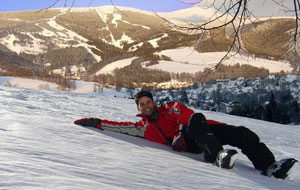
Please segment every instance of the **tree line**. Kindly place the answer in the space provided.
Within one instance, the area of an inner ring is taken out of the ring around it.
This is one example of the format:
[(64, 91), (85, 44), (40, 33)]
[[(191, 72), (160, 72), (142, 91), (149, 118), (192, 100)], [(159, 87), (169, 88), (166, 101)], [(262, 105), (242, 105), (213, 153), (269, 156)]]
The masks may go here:
[(221, 82), (202, 83), (196, 84), (192, 87), (183, 89), (171, 89), (166, 92), (164, 91), (154, 91), (157, 103), (162, 103), (172, 101), (178, 101), (201, 110), (205, 110), (228, 113), (228, 114), (252, 118), (273, 122), (284, 124), (300, 124), (300, 109), (299, 105), (300, 95), (299, 89), (300, 85), (300, 80), (289, 82), (284, 80), (284, 77), (277, 76), (276, 79), (260, 79), (248, 80), (244, 78), (241, 80), (225, 80)]

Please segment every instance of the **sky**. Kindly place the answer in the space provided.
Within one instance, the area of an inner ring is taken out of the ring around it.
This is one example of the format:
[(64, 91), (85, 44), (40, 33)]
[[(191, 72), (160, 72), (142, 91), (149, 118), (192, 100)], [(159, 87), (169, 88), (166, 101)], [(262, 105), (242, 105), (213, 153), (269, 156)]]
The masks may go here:
[[(130, 7), (137, 8), (144, 10), (154, 11), (159, 12), (167, 12), (187, 8), (192, 6), (192, 4), (186, 4), (181, 2), (177, 0), (76, 0), (59, 0), (55, 7), (64, 7), (66, 1), (68, 6), (72, 6), (73, 2), (74, 1), (74, 7), (89, 7), (89, 6), (93, 7), (106, 5), (110, 5), (114, 4), (114, 5)], [(37, 9), (41, 9), (46, 8), (54, 4), (58, 0), (8, 0), (10, 1), (5, 1), (1, 3), (0, 12), (12, 11), (27, 10)], [(194, 3), (198, 0), (186, 0), (185, 2), (190, 3)]]
[[(203, 6), (212, 4), (210, 3), (213, 2), (218, 6), (225, 0), (214, 1), (216, 0), (151, 0), (10, 0), (1, 2), (0, 12), (17, 11), (32, 10), (37, 10), (47, 8), (54, 4), (56, 5), (52, 7), (64, 7), (66, 2), (66, 6), (81, 7), (94, 7), (106, 5), (113, 5), (131, 7), (140, 9), (145, 10), (157, 12), (169, 12), (182, 9), (188, 8), (201, 1)], [(249, 5), (248, 9), (257, 16), (291, 16), (283, 10), (284, 8), (270, 0), (252, 0), (248, 1)], [(293, 7), (293, 1), (289, 0), (274, 0), (280, 3), (284, 4), (284, 6), (290, 9)], [(235, 0), (232, 1), (235, 2)]]

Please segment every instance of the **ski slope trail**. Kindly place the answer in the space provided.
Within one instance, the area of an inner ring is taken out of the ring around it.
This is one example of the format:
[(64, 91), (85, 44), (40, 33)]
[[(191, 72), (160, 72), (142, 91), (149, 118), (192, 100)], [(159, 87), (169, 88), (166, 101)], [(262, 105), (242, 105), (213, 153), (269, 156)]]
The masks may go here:
[[(143, 139), (95, 129), (80, 127), (73, 124), (74, 120), (85, 117), (96, 117), (119, 121), (138, 121), (135, 115), (138, 113), (134, 101), (128, 98), (114, 97), (110, 94), (98, 94), (94, 93), (82, 94), (70, 92), (38, 90), (0, 86), (0, 190), (62, 190), (147, 189), (156, 190), (167, 189), (219, 189), (226, 190), (239, 189), (248, 190), (275, 189), (295, 190), (300, 187), (300, 172), (298, 164), (291, 175), (285, 180), (276, 179), (259, 175), (247, 158), (239, 152), (235, 168), (231, 170), (220, 169), (211, 164), (205, 163), (201, 155), (185, 153), (177, 153), (167, 146), (147, 141)], [(236, 125), (243, 125), (255, 131), (274, 153), (277, 159), (291, 157), (300, 158), (300, 143), (299, 138), (300, 126), (283, 125), (211, 112), (203, 112), (208, 118)]]

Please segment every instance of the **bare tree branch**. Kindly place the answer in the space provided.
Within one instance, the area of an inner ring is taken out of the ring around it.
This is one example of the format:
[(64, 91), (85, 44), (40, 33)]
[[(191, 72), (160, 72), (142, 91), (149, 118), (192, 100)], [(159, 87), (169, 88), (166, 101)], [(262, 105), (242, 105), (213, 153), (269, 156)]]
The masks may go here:
[[(212, 0), (210, 1), (200, 0), (195, 3), (187, 3), (183, 0), (177, 0), (180, 2), (188, 4), (197, 4), (201, 3), (202, 7), (213, 8), (217, 11), (206, 21), (200, 24), (179, 25), (171, 22), (168, 20), (161, 17), (164, 20), (171, 26), (180, 30), (189, 30), (193, 31), (202, 32), (203, 36), (198, 42), (204, 41), (205, 35), (207, 32), (211, 32), (213, 30), (227, 27), (231, 27), (233, 31), (232, 35), (233, 40), (225, 56), (212, 68), (211, 67), (211, 72), (218, 69), (219, 65), (223, 62), (228, 58), (242, 51), (248, 53), (251, 57), (251, 54), (244, 48), (242, 39), (241, 38), (241, 33), (248, 22), (253, 23), (252, 26), (256, 29), (258, 34), (261, 32), (255, 27), (257, 27), (254, 23), (260, 21), (248, 8), (249, 0), (218, 0), (220, 1)], [(293, 13), (295, 16), (295, 28), (293, 33), (291, 36), (291, 40), (288, 44), (290, 45), (287, 53), (291, 53), (299, 57), (300, 51), (300, 44), (299, 40), (300, 32), (300, 0), (293, 0), (294, 8), (290, 8), (283, 4), (283, 2), (278, 0), (270, 0), (274, 3), (286, 13)], [(268, 0), (264, 0), (261, 4), (265, 4)], [(271, 19), (272, 15), (268, 18)], [(300, 58), (295, 58), (296, 60)]]
[[(214, 30), (223, 28), (231, 26), (233, 30), (233, 40), (227, 52), (221, 59), (214, 67), (210, 68), (210, 72), (208, 72), (202, 77), (205, 77), (212, 72), (218, 69), (221, 63), (228, 58), (237, 54), (242, 50), (248, 53), (246, 49), (243, 48), (241, 37), (241, 32), (246, 22), (246, 19), (250, 17), (251, 13), (247, 9), (248, 4), (248, 0), (240, 0), (236, 1), (230, 0), (227, 6), (225, 1), (218, 7), (215, 6), (215, 0), (207, 7), (209, 8), (213, 7), (216, 11), (207, 21), (199, 25), (191, 24), (187, 26), (181, 26), (170, 21), (156, 14), (158, 16), (168, 23), (171, 26), (176, 28), (180, 30), (197, 31), (201, 31), (203, 35), (202, 40), (205, 38), (205, 33), (210, 32)], [(218, 14), (224, 8), (225, 12)], [(202, 42), (198, 40), (198, 43)]]

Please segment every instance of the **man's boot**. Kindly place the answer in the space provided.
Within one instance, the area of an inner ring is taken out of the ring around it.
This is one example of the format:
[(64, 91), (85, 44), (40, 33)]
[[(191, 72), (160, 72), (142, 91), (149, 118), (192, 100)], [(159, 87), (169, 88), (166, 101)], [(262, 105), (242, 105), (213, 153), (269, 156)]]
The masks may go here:
[(238, 152), (236, 150), (232, 149), (227, 149), (220, 151), (218, 154), (216, 161), (216, 165), (221, 168), (230, 169), (232, 169), (234, 167), (236, 159), (236, 156)]
[(283, 159), (279, 161), (275, 161), (270, 167), (262, 172), (262, 175), (271, 176), (275, 176), (273, 177), (278, 178), (285, 179), (288, 175), (291, 169), (298, 160), (297, 160), (293, 158), (289, 158), (287, 159)]

